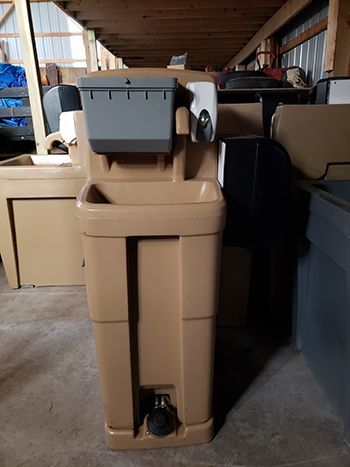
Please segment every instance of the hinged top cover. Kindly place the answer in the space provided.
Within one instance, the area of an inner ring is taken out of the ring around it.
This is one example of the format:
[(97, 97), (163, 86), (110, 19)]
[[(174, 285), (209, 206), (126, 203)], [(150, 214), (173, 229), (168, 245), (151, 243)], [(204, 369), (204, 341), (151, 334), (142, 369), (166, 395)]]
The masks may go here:
[(175, 90), (177, 86), (177, 78), (168, 77), (164, 78), (156, 77), (129, 77), (117, 76), (109, 77), (104, 75), (100, 76), (93, 75), (91, 76), (84, 76), (79, 78), (77, 82), (79, 90), (95, 90), (99, 89), (104, 90), (107, 88), (117, 90), (128, 90), (126, 89), (135, 90)]

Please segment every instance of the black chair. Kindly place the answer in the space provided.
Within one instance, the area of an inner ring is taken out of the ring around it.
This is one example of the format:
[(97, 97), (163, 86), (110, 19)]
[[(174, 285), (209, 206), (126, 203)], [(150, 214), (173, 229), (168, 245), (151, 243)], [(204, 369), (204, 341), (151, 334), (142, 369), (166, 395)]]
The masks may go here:
[[(82, 109), (79, 90), (75, 85), (59, 85), (51, 88), (43, 97), (43, 105), (47, 121), (49, 133), (53, 133), (59, 131), (59, 117), (62, 112), (78, 110)], [(63, 150), (67, 151), (66, 145), (58, 144), (58, 147)]]

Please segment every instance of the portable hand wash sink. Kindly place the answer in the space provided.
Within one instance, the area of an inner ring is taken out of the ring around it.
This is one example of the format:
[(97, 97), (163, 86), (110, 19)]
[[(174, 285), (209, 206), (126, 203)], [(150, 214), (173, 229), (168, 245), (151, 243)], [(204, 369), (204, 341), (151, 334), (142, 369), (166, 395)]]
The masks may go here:
[[(213, 360), (219, 258), (221, 249), (221, 236), (225, 219), (225, 203), (216, 179), (217, 147), (215, 139), (216, 107), (216, 92), (212, 92), (213, 100), (202, 121), (191, 122), (189, 110), (197, 86), (186, 87), (190, 83), (204, 82), (214, 90), (214, 80), (206, 73), (161, 69), (131, 69), (96, 73), (80, 79), (84, 115), (91, 148), (89, 152), (89, 178), (78, 198), (78, 214), (83, 241), (89, 310), (93, 324), (105, 412), (106, 443), (113, 449), (163, 447), (208, 442), (213, 436), (212, 394)], [(191, 131), (191, 125), (209, 125), (212, 131)], [(192, 141), (191, 134), (200, 135), (200, 141)]]
[[(61, 126), (60, 131), (50, 135), (45, 139), (49, 150), (54, 141), (64, 141), (68, 148), (69, 154), (32, 155), (23, 155), (0, 162), (0, 251), (9, 286), (14, 289), (24, 285), (45, 286), (68, 285), (84, 285), (84, 275), (81, 267), (82, 247), (75, 212), (76, 198), (86, 179), (85, 157), (87, 152), (84, 148), (86, 140), (81, 112), (67, 112), (64, 119), (68, 124), (68, 129)], [(76, 128), (77, 138), (73, 138)]]

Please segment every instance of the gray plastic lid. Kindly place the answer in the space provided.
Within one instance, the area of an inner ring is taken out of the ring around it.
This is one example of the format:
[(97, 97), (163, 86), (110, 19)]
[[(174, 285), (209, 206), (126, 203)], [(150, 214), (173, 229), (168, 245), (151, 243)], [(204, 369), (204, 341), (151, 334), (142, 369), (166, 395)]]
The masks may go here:
[(114, 77), (95, 77), (83, 76), (78, 79), (77, 86), (81, 90), (102, 89), (120, 89), (124, 90), (129, 89), (138, 89), (142, 90), (147, 89), (170, 90), (175, 90), (177, 86), (177, 78), (130, 77), (122, 77), (118, 76)]

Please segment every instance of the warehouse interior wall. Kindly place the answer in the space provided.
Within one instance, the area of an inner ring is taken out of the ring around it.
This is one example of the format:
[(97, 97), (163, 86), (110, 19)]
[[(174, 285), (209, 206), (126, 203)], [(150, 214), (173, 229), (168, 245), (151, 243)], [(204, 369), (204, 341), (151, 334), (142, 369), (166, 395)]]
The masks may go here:
[[(314, 85), (320, 79), (325, 77), (324, 67), (326, 38), (327, 31), (322, 31), (314, 37), (292, 49), (286, 53), (282, 54), (280, 58), (282, 67), (298, 66), (304, 69), (307, 75), (309, 84)], [(284, 28), (279, 32), (279, 41), (281, 47), (294, 38), (298, 36), (328, 16), (328, 0), (317, 0), (313, 2), (295, 18)]]
[[(51, 1), (45, 2), (30, 2), (34, 30), (36, 46), (40, 67), (48, 63), (55, 63), (61, 67), (86, 67), (85, 51), (83, 42), (82, 31), (82, 27), (62, 11)], [(12, 10), (0, 26), (0, 41), (3, 53), (7, 62), (22, 65), (22, 56), (15, 10), (13, 7)], [(0, 17), (2, 17), (11, 6), (11, 2), (7, 3), (0, 3)]]

